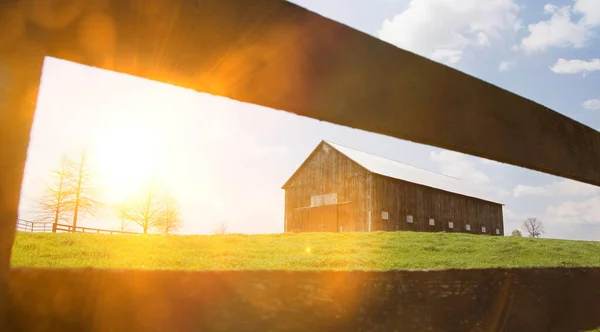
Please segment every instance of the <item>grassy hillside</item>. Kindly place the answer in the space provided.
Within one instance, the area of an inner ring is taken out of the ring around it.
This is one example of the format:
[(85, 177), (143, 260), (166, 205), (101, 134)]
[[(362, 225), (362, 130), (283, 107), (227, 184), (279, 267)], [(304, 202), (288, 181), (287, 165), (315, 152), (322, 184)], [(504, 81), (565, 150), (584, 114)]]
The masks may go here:
[(271, 269), (312, 270), (317, 269), (350, 270), (429, 269), (464, 268), (555, 266), (600, 266), (600, 242), (593, 242), (482, 236), (458, 234), (399, 232), (377, 232), (373, 233), (345, 233), (337, 234), (315, 233), (267, 235), (185, 236), (138, 235), (46, 234), (18, 233), (13, 251), (12, 262), (14, 266), (39, 267), (80, 267), (219, 270), (224, 269)]

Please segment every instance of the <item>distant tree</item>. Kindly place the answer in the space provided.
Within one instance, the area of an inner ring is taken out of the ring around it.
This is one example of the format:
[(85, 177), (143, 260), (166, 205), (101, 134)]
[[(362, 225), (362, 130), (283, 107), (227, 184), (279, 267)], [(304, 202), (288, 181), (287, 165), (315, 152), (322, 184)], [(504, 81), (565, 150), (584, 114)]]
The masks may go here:
[(127, 225), (129, 221), (127, 213), (131, 206), (130, 202), (126, 201), (118, 204), (116, 204), (112, 206), (117, 215), (120, 220), (121, 224), (120, 227), (120, 231), (123, 232), (127, 226)]
[(512, 236), (517, 237), (522, 237), (522, 234), (520, 230), (516, 229), (512, 231)]
[(67, 156), (63, 155), (61, 161), (60, 166), (54, 169), (50, 173), (50, 181), (46, 183), (46, 187), (42, 196), (38, 198), (37, 203), (33, 211), (35, 220), (42, 221), (51, 221), (53, 224), (53, 232), (56, 232), (56, 225), (60, 222), (68, 222), (67, 214), (71, 209), (71, 205), (70, 197), (73, 195), (71, 189), (67, 182), (71, 175), (70, 172), (72, 170), (70, 162)]
[(523, 226), (522, 224), (523, 229), (528, 235), (529, 237), (534, 238), (539, 238), (544, 232), (544, 228), (542, 222), (538, 219), (534, 217), (529, 217), (523, 221)]
[(163, 210), (161, 212), (160, 221), (157, 226), (164, 234), (168, 234), (173, 232), (179, 229), (182, 225), (182, 221), (178, 204), (177, 200), (174, 196), (170, 195), (165, 195), (162, 202), (163, 206)]
[(73, 217), (72, 222), (73, 228), (77, 227), (77, 223), (80, 215), (94, 215), (98, 210), (100, 203), (95, 200), (96, 193), (95, 189), (94, 180), (89, 160), (85, 151), (80, 154), (76, 160), (70, 160), (69, 165), (70, 170), (67, 177), (67, 185), (71, 194), (69, 198), (73, 211), (72, 212)]
[[(60, 166), (52, 170), (50, 174), (51, 181), (47, 183), (45, 192), (38, 200), (35, 210), (36, 220), (51, 220), (53, 224), (53, 231), (56, 232), (56, 226), (59, 222), (70, 223), (76, 228), (79, 217), (84, 214), (95, 214), (99, 204), (94, 198), (95, 194), (93, 180), (88, 160), (83, 152), (75, 162), (66, 155), (62, 155)], [(72, 216), (71, 220), (66, 216)]]
[(149, 181), (142, 190), (139, 196), (134, 197), (126, 209), (124, 209), (126, 218), (142, 227), (144, 234), (147, 234), (149, 230), (156, 228), (160, 228), (164, 211), (164, 198), (162, 189), (156, 181)]
[(222, 221), (218, 223), (213, 230), (213, 234), (225, 235), (227, 233), (228, 227), (227, 223), (224, 221)]

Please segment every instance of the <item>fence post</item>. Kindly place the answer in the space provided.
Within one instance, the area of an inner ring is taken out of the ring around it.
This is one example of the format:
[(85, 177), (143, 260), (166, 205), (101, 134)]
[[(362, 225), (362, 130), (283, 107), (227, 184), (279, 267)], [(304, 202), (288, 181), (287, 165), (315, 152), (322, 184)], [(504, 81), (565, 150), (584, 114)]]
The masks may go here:
[[(42, 47), (16, 47), (8, 52), (0, 50), (0, 61), (3, 65), (3, 79), (8, 78), (9, 84), (3, 84), (0, 94), (0, 112), (2, 119), (0, 123), (1, 142), (0, 147), (0, 172), (2, 180), (0, 187), (0, 238), (0, 330), (8, 330), (8, 310), (9, 306), (8, 288), (8, 280), (12, 247), (15, 237), (18, 214), (19, 197), (23, 178), (23, 174), (33, 119), (45, 52)], [(23, 34), (19, 41), (28, 41), (29, 37)], [(7, 13), (7, 6), (0, 6), (3, 14)]]
[(57, 231), (57, 224), (58, 223), (54, 222), (52, 224), (52, 233), (56, 233)]

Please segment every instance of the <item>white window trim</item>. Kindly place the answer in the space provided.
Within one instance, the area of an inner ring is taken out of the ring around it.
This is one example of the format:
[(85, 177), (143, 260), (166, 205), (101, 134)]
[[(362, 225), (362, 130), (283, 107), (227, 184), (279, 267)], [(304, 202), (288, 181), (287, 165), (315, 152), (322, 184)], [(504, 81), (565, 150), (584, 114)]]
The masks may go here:
[(315, 207), (331, 205), (336, 205), (338, 201), (337, 193), (326, 193), (328, 194), (312, 195), (310, 198), (310, 205), (311, 207)]

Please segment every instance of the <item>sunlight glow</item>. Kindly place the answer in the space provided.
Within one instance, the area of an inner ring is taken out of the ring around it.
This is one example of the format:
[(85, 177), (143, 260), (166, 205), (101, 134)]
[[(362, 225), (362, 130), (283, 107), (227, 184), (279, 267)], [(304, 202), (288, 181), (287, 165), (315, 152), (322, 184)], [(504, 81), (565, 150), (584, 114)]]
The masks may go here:
[(166, 182), (172, 182), (175, 172), (169, 168), (168, 140), (176, 134), (174, 128), (165, 124), (169, 123), (168, 113), (156, 111), (143, 114), (134, 110), (119, 112), (104, 123), (98, 124), (92, 135), (90, 153), (95, 161), (96, 172), (103, 188), (103, 194), (110, 203), (120, 203), (135, 193), (150, 179)]
[[(281, 127), (285, 120), (285, 115), (269, 113), (262, 107), (130, 76), (47, 57), (44, 61), (44, 72), (33, 126), (19, 210), (22, 219), (35, 219), (36, 200), (44, 194), (50, 171), (57, 167), (64, 156), (76, 161), (83, 151), (86, 157), (86, 171), (90, 180), (87, 186), (98, 205), (97, 213), (82, 215), (78, 224), (105, 229), (118, 229), (124, 225), (124, 212), (143, 202), (149, 180), (158, 185), (157, 193), (177, 200), (183, 225), (177, 232), (181, 234), (212, 233), (214, 225), (224, 219), (238, 232), (261, 233), (282, 230), (281, 216), (283, 205), (279, 184), (289, 171), (275, 166), (275, 161), (281, 150), (272, 149), (267, 138), (256, 138)], [(227, 209), (228, 203), (246, 195), (251, 198), (245, 201), (244, 209)], [(240, 194), (239, 186), (253, 188), (253, 194)], [(127, 230), (140, 231), (140, 227), (129, 220)], [(244, 168), (244, 163), (254, 163), (252, 168)]]

